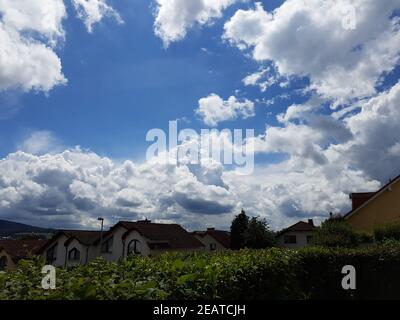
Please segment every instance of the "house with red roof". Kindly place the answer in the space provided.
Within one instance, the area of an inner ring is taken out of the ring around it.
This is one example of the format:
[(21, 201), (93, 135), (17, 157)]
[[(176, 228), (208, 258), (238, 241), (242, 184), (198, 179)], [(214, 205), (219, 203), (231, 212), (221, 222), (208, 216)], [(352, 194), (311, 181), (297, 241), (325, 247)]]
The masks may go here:
[(45, 240), (0, 240), (0, 271), (9, 271), (14, 270), (19, 260), (27, 258), (31, 255), (36, 254), (39, 248), (44, 244)]
[(38, 253), (44, 257), (46, 264), (63, 267), (72, 266), (78, 264), (85, 264), (92, 259), (93, 259), (98, 255), (97, 248), (93, 245), (98, 238), (100, 237), (101, 233), (100, 231), (74, 230), (60, 230), (38, 250)]
[(221, 230), (217, 230), (214, 228), (207, 228), (207, 231), (198, 231), (192, 232), (192, 235), (202, 243), (203, 243), (207, 251), (217, 251), (226, 250), (231, 248), (231, 237), (230, 232)]
[[(101, 248), (101, 256), (107, 260), (115, 261), (133, 254), (147, 256), (156, 255), (168, 251), (193, 251), (204, 250), (204, 245), (181, 226), (177, 224), (171, 224), (153, 223), (148, 219), (136, 222), (124, 221), (119, 222), (115, 225), (103, 236)], [(99, 246), (100, 239), (95, 243)]]
[(66, 230), (59, 231), (56, 235), (40, 248), (38, 252), (45, 258), (47, 263), (55, 266), (66, 267), (78, 264), (85, 264), (91, 260), (101, 256), (106, 260), (111, 261), (116, 261), (121, 258), (125, 258), (132, 254), (146, 256), (156, 255), (168, 251), (193, 251), (204, 250), (205, 247), (203, 243), (197, 239), (178, 224), (169, 224), (153, 223), (149, 220), (136, 221), (138, 222), (124, 221), (120, 221), (105, 232), (96, 231)]
[(276, 237), (277, 241), (277, 245), (280, 247), (293, 248), (301, 248), (307, 246), (311, 243), (315, 227), (312, 219), (308, 219), (308, 222), (299, 221), (291, 226), (282, 230), (278, 233)]

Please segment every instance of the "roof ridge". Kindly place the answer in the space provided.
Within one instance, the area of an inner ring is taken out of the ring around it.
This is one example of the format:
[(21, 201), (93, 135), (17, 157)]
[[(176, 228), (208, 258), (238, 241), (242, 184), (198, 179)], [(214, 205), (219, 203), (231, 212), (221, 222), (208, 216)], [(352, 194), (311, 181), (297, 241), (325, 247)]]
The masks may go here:
[(102, 231), (96, 230), (86, 230), (70, 229), (61, 229), (63, 230), (59, 230), (57, 231), (64, 232), (100, 232)]
[(163, 225), (176, 225), (181, 226), (180, 224), (176, 223), (163, 223), (147, 221), (120, 221), (117, 223), (136, 223), (134, 224), (138, 223), (140, 224)]

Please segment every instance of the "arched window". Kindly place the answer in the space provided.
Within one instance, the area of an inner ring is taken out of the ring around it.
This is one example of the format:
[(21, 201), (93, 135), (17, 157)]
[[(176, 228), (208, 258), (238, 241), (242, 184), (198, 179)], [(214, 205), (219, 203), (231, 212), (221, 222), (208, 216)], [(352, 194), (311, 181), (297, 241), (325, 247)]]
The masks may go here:
[(78, 249), (74, 248), (70, 250), (68, 254), (68, 260), (73, 261), (79, 261), (80, 259), (80, 251)]
[(127, 250), (128, 255), (133, 254), (141, 254), (141, 242), (139, 240), (135, 239), (134, 239), (130, 241), (128, 245), (128, 252)]
[(7, 266), (7, 257), (5, 256), (1, 256), (0, 259), (0, 271), (5, 271)]

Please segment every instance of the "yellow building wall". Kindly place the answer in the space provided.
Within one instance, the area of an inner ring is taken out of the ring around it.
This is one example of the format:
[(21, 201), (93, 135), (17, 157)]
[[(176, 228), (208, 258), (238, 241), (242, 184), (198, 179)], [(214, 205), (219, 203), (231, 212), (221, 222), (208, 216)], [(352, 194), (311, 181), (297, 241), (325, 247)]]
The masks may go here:
[(371, 201), (345, 220), (357, 231), (372, 233), (376, 226), (396, 222), (400, 222), (400, 183), (396, 182), (391, 186), (391, 190), (387, 189), (379, 196)]

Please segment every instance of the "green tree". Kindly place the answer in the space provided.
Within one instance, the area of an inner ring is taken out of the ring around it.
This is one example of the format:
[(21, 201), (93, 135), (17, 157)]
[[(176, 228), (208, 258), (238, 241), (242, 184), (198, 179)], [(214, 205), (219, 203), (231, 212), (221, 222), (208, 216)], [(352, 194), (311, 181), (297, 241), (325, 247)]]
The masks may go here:
[(242, 209), (241, 213), (235, 216), (235, 217), (232, 222), (231, 227), (231, 248), (236, 250), (244, 248), (246, 244), (246, 234), (248, 230), (249, 223), (249, 219), (244, 210)]
[(328, 247), (354, 247), (358, 245), (358, 237), (357, 233), (353, 231), (351, 227), (342, 219), (328, 219), (322, 223), (320, 227), (316, 228), (314, 232), (313, 240), (313, 244)]
[(231, 248), (236, 250), (244, 248), (249, 248), (260, 249), (270, 247), (274, 245), (275, 241), (275, 234), (271, 231), (267, 222), (265, 219), (260, 219), (256, 217), (249, 218), (243, 209), (240, 214), (235, 217), (232, 222), (231, 229)]
[(275, 235), (273, 231), (271, 231), (269, 225), (265, 219), (261, 219), (254, 217), (250, 219), (248, 225), (248, 229), (246, 233), (245, 240), (245, 244), (247, 248), (261, 249), (271, 247), (275, 244)]

